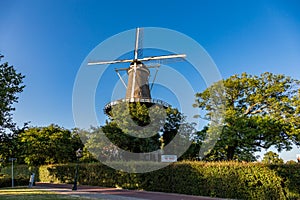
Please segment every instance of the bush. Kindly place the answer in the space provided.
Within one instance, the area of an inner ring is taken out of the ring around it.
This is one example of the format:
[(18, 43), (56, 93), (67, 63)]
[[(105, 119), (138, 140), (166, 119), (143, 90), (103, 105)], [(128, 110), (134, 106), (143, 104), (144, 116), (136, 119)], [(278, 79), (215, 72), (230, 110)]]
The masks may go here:
[[(156, 171), (141, 174), (137, 173), (127, 173), (115, 170), (100, 163), (86, 164), (80, 164), (78, 181), (80, 184), (101, 186), (108, 187), (120, 187), (128, 189), (141, 189), (151, 191), (171, 192), (196, 195), (226, 198), (245, 199), (295, 199), (300, 197), (299, 192), (299, 179), (294, 177), (290, 170), (298, 170), (299, 176), (299, 170), (298, 166), (293, 166), (289, 168), (290, 165), (283, 165), (271, 166), (258, 163), (219, 162), (190, 162), (178, 162)], [(39, 177), (42, 182), (65, 183), (73, 183), (76, 166), (75, 164), (69, 164), (65, 165), (55, 165), (41, 166), (39, 169)], [(150, 162), (142, 162), (139, 164), (149, 166)], [(125, 163), (119, 163), (121, 166)], [(155, 165), (160, 163), (151, 163)]]

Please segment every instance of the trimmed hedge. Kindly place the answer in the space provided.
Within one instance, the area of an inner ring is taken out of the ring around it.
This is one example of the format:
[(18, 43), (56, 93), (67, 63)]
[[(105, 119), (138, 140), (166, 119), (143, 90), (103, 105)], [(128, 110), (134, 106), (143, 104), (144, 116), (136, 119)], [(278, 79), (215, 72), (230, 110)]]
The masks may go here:
[[(14, 186), (25, 186), (29, 184), (30, 172), (27, 165), (17, 165), (15, 166), (14, 167)], [(1, 169), (0, 180), (0, 188), (5, 187), (11, 187), (12, 182), (11, 177), (11, 167), (9, 166), (10, 167), (5, 167)]]
[[(136, 189), (152, 191), (170, 192), (206, 196), (236, 199), (300, 199), (300, 164), (280, 165), (267, 165), (259, 163), (218, 162), (197, 162), (185, 161), (183, 162), (178, 162), (156, 171), (141, 174), (137, 173), (127, 173), (115, 170), (101, 163), (79, 164), (79, 183), (83, 185), (92, 185), (108, 187), (119, 187), (129, 189)], [(15, 166), (15, 185), (28, 185), (30, 173), (33, 170), (36, 174), (36, 181), (58, 183), (73, 183), (76, 166), (76, 164), (61, 164), (59, 165), (47, 165), (29, 170), (27, 166)], [(0, 177), (0, 187), (7, 187), (11, 186), (10, 171), (9, 167), (1, 170), (4, 175)], [(160, 163), (140, 162), (139, 164), (146, 168), (152, 165), (160, 165)], [(120, 162), (114, 164), (123, 166), (125, 164), (129, 167), (133, 167), (131, 163)]]
[[(14, 168), (14, 176), (16, 177), (29, 178), (30, 174), (30, 171), (28, 166), (26, 165), (15, 165)], [(8, 166), (1, 169), (1, 174), (2, 174), (6, 175), (11, 176), (11, 166)]]
[[(299, 186), (300, 165), (283, 165), (271, 166), (258, 163), (217, 162), (187, 162), (178, 162), (156, 171), (141, 174), (127, 173), (115, 170), (100, 163), (88, 164), (79, 164), (79, 183), (85, 185), (94, 185), (108, 187), (120, 187), (128, 189), (139, 189), (151, 191), (171, 192), (196, 195), (226, 198), (243, 199), (300, 199)], [(76, 164), (69, 164), (67, 165), (55, 165), (41, 166), (39, 169), (39, 178), (41, 182), (64, 183), (73, 183)], [(145, 162), (140, 165), (158, 164)], [(295, 170), (292, 174), (290, 170)]]
[[(14, 186), (25, 186), (29, 184), (29, 179), (23, 178), (14, 178)], [(11, 187), (12, 183), (12, 179), (10, 178), (0, 178), (0, 188), (7, 187)]]

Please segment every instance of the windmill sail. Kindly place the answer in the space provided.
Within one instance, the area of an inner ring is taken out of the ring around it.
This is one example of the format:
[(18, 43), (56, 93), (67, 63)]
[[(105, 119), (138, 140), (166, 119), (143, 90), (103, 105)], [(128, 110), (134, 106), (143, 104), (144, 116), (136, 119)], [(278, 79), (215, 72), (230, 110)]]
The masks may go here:
[[(146, 102), (151, 104), (155, 103), (156, 104), (158, 103), (167, 106), (168, 104), (159, 100), (153, 100), (150, 93), (149, 82), (150, 70), (151, 66), (147, 66), (142, 62), (148, 62), (152, 61), (160, 63), (165, 60), (170, 60), (183, 59), (187, 56), (184, 54), (178, 54), (158, 56), (154, 56), (142, 58), (143, 54), (143, 28), (137, 28), (136, 33), (134, 51), (133, 59), (128, 59), (108, 61), (101, 61), (89, 62), (88, 65), (100, 65), (111, 64), (126, 63), (130, 63), (130, 67), (123, 69), (115, 69), (122, 82), (126, 88), (126, 94), (125, 99), (120, 100), (122, 101), (124, 100), (127, 102)], [(128, 76), (128, 82), (126, 86), (122, 78), (118, 72), (120, 70), (127, 70)], [(105, 105), (105, 113), (109, 115), (109, 111), (111, 110), (111, 106), (115, 105), (118, 101)]]

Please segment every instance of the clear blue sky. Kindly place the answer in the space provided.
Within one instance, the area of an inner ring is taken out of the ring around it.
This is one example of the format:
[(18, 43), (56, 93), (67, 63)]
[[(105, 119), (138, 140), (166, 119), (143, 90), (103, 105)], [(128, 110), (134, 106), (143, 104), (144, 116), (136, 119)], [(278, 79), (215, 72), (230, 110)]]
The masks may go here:
[[(87, 54), (97, 45), (109, 37), (123, 31), (137, 27), (162, 27), (172, 29), (183, 33), (191, 37), (203, 46), (215, 62), (223, 77), (226, 78), (233, 74), (245, 72), (252, 74), (259, 74), (266, 71), (288, 75), (300, 80), (300, 2), (287, 0), (277, 1), (218, 1), (214, 0), (186, 1), (111, 1), (37, 0), (18, 1), (14, 0), (0, 0), (0, 52), (5, 56), (5, 60), (16, 67), (19, 71), (26, 75), (24, 92), (20, 96), (20, 101), (16, 106), (17, 110), (14, 114), (14, 120), (21, 126), (23, 122), (30, 121), (32, 126), (46, 126), (53, 123), (69, 128), (74, 128), (72, 112), (72, 91), (77, 71)], [(294, 159), (298, 150), (284, 155), (286, 159)]]

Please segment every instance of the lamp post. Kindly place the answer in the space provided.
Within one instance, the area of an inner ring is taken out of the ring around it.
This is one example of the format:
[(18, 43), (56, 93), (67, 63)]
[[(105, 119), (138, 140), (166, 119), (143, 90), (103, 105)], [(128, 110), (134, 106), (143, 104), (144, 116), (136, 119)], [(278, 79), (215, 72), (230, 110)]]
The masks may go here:
[(74, 180), (74, 184), (72, 190), (77, 190), (77, 185), (78, 173), (79, 159), (80, 158), (82, 157), (82, 151), (80, 147), (75, 153), (76, 153), (77, 162), (76, 165), (75, 175)]

